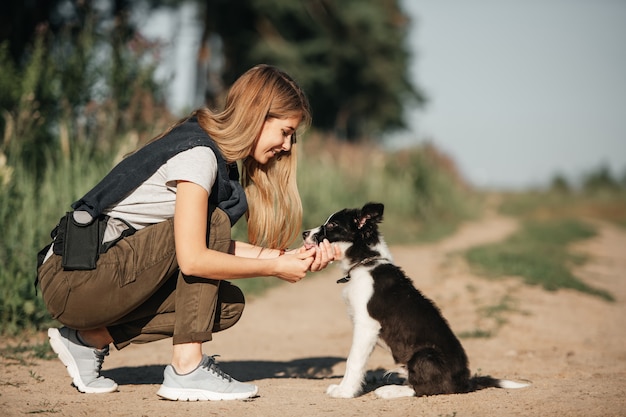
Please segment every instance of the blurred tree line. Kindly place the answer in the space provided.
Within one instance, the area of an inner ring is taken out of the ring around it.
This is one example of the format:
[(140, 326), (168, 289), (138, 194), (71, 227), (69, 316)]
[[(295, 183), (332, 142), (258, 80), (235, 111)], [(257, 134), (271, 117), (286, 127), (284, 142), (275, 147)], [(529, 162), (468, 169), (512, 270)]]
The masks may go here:
[(0, 123), (2, 135), (0, 152), (31, 165), (33, 171), (40, 174), (53, 157), (49, 148), (62, 149), (65, 156), (69, 154), (71, 146), (87, 144), (92, 153), (112, 151), (114, 139), (131, 129), (141, 130), (150, 125), (164, 110), (160, 102), (160, 86), (154, 82), (153, 77), (158, 51), (135, 31), (129, 18), (128, 2), (103, 2), (51, 0), (5, 1), (0, 6)]
[(599, 193), (615, 193), (626, 189), (626, 169), (620, 177), (619, 173), (612, 172), (609, 166), (601, 163), (598, 167), (583, 173), (582, 177), (577, 181), (568, 178), (564, 175), (559, 173), (553, 176), (549, 185), (549, 190), (563, 194), (575, 193), (581, 191), (588, 194)]
[(202, 32), (195, 64), (198, 74), (196, 85), (204, 94), (205, 104), (216, 107), (231, 83), (244, 71), (260, 62), (277, 65), (293, 75), (307, 91), (314, 111), (314, 128), (352, 142), (405, 126), (403, 107), (407, 104), (420, 105), (425, 100), (419, 90), (411, 84), (407, 74), (410, 55), (404, 41), (409, 22), (396, 0), (141, 0), (30, 0), (3, 2), (0, 6), (0, 126), (4, 133), (0, 151), (10, 152), (10, 138), (19, 138), (22, 156), (32, 161), (35, 169), (45, 163), (44, 147), (57, 140), (68, 142), (94, 141), (98, 147), (107, 147), (115, 137), (131, 130), (153, 134), (155, 120), (167, 116), (163, 96), (164, 86), (154, 81), (154, 72), (162, 57), (161, 44), (143, 37), (133, 16), (139, 10), (144, 17), (157, 8), (169, 8), (173, 11), (184, 3), (196, 3)]

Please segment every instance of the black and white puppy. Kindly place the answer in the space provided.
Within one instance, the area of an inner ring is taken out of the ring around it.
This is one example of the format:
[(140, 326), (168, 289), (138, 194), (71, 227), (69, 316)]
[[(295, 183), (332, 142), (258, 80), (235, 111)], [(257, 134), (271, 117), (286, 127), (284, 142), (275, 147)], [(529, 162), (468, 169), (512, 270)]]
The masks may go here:
[(471, 377), (466, 354), (461, 344), (434, 303), (420, 293), (401, 269), (393, 263), (391, 254), (378, 229), (378, 224), (382, 221), (384, 205), (377, 203), (369, 203), (360, 209), (345, 209), (331, 215), (323, 225), (303, 232), (305, 246), (310, 247), (326, 239), (340, 247), (342, 254), (341, 260), (345, 276), (337, 282), (345, 283), (343, 294), (353, 325), (353, 339), (346, 366), (346, 372), (340, 384), (328, 386), (327, 394), (336, 398), (350, 398), (361, 394), (368, 359), (380, 337), (390, 349), (394, 360), (406, 368), (408, 385), (389, 385), (378, 388), (375, 392), (378, 397), (388, 398), (442, 394), (465, 393), (488, 387), (521, 388), (529, 385), (488, 377)]

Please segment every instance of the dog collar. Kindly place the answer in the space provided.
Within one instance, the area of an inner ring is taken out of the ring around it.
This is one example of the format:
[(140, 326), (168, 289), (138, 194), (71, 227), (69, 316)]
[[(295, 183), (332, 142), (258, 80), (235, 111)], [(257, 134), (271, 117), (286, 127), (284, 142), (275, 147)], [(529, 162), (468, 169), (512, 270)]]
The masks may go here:
[(368, 257), (349, 268), (345, 276), (336, 281), (338, 284), (343, 283), (347, 283), (351, 278), (350, 274), (352, 270), (358, 267), (374, 261), (381, 260), (385, 260), (389, 262), (387, 258), (379, 256), (375, 256), (377, 257)]

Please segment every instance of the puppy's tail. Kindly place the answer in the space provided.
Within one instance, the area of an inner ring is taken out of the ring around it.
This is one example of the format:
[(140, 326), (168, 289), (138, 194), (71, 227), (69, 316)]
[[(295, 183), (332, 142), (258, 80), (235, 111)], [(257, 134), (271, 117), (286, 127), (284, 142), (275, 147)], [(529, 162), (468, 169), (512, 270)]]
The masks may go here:
[(499, 379), (488, 376), (475, 376), (470, 379), (470, 383), (471, 387), (470, 391), (474, 391), (483, 389), (488, 388), (493, 388), (516, 389), (523, 388), (527, 387), (531, 385), (531, 381), (518, 382), (510, 380), (503, 379)]

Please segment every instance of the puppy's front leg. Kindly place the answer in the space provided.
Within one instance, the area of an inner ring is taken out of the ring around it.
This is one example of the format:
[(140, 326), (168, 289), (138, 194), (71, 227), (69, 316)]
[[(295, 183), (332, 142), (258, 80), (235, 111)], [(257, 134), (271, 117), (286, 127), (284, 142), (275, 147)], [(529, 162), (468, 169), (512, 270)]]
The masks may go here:
[(330, 396), (336, 398), (351, 398), (360, 394), (365, 373), (367, 361), (378, 339), (380, 328), (379, 323), (375, 320), (371, 319), (367, 313), (362, 317), (355, 317), (354, 324), (353, 340), (346, 365), (346, 371), (342, 380), (339, 385), (330, 385), (326, 392)]

